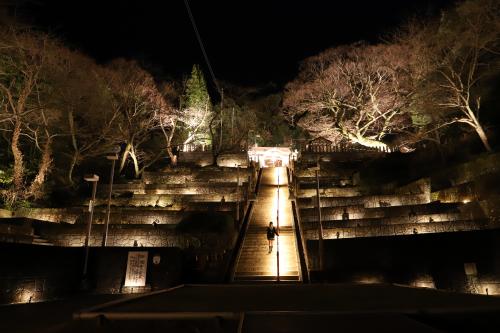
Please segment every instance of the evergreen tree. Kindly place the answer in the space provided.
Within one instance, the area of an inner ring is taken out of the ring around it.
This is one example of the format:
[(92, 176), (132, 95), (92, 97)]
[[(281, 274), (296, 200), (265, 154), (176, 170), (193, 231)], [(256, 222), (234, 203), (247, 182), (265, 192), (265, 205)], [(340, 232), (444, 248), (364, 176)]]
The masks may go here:
[(186, 82), (184, 95), (182, 99), (180, 120), (184, 125), (184, 129), (186, 133), (184, 144), (188, 144), (194, 142), (206, 144), (210, 143), (210, 137), (208, 128), (211, 117), (211, 106), (210, 97), (208, 93), (206, 82), (203, 74), (198, 65), (194, 64), (191, 75)]

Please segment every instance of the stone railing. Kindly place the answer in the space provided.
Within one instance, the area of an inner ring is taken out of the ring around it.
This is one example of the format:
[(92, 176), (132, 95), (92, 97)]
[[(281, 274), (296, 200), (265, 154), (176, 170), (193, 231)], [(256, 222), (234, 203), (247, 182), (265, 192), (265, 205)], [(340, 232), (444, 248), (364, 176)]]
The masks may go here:
[(332, 144), (314, 144), (302, 144), (298, 145), (297, 149), (301, 152), (324, 153), (331, 153), (354, 152), (368, 152), (389, 153), (394, 152), (393, 148), (385, 146), (383, 147), (367, 147), (359, 145), (354, 145)]

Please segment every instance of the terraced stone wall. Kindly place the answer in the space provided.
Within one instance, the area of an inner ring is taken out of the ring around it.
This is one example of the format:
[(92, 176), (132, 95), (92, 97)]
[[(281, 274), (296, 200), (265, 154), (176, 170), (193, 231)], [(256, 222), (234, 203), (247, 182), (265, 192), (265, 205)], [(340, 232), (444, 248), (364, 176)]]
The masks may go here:
[[(140, 226), (134, 225), (128, 226), (110, 225), (109, 229), (107, 245), (114, 247), (177, 247), (182, 249), (197, 248), (210, 248), (223, 250), (232, 248), (234, 241), (235, 234), (220, 234), (212, 233), (194, 234), (177, 232), (173, 226), (158, 225), (157, 227), (151, 225), (145, 226)], [(64, 225), (39, 223), (35, 228), (36, 233), (43, 238), (58, 246), (73, 247), (79, 247), (84, 246), (86, 235), (86, 225), (82, 224), (74, 225)], [(93, 225), (90, 240), (90, 246), (97, 247), (101, 247), (104, 230), (104, 225)]]

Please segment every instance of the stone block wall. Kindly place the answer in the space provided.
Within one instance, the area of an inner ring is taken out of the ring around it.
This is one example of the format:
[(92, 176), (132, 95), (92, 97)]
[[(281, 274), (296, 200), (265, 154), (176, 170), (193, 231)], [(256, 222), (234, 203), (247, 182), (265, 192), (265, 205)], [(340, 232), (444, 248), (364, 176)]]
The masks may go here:
[(179, 152), (178, 163), (181, 164), (191, 164), (196, 165), (201, 167), (208, 166), (212, 164), (213, 158), (212, 154), (209, 150), (204, 152)]
[[(114, 247), (175, 247), (183, 249), (196, 248), (211, 248), (223, 250), (232, 248), (235, 235), (231, 234), (217, 234), (213, 233), (195, 234), (181, 233), (176, 231), (174, 227), (161, 225), (157, 226), (128, 226), (110, 225), (108, 235), (107, 245)], [(37, 234), (43, 238), (58, 246), (73, 247), (80, 247), (84, 246), (87, 230), (87, 225), (52, 225), (39, 223), (35, 228)], [(90, 240), (90, 246), (96, 247), (100, 247), (103, 239), (104, 225), (93, 225)]]
[[(486, 287), (489, 295), (500, 295), (500, 250), (498, 246), (500, 239), (500, 229), (463, 232), (425, 234), (372, 238), (356, 238), (333, 240), (328, 240), (324, 243), (326, 272), (323, 276), (328, 282), (343, 283), (361, 282), (368, 283), (394, 283), (415, 286), (441, 289), (460, 292), (472, 292), (486, 295)], [(318, 241), (307, 241), (310, 266), (313, 270), (317, 269), (319, 260), (317, 251)], [(464, 263), (472, 263), (476, 264), (478, 274), (472, 280), (465, 275)]]
[[(3, 263), (0, 267), (0, 304), (23, 303), (31, 303), (67, 297), (76, 293), (80, 289), (83, 266), (84, 252), (82, 248), (63, 248), (46, 246), (16, 245), (0, 245), (0, 259)], [(131, 292), (123, 288), (125, 277), (128, 252), (140, 250), (137, 248), (92, 248), (90, 251), (88, 272), (90, 293), (112, 293)], [(146, 277), (146, 283), (149, 289), (154, 290), (167, 288), (181, 283), (183, 271), (182, 253), (179, 249), (169, 248), (147, 248), (140, 251), (148, 251), (148, 265)], [(156, 265), (152, 261), (153, 256), (160, 256), (160, 263)], [(16, 252), (16, 256), (11, 255)]]
[(0, 258), (2, 262), (0, 266), (0, 303), (26, 303), (35, 302), (63, 297), (71, 293), (76, 291), (82, 270), (83, 264), (82, 256), (83, 252), (79, 249), (62, 249), (45, 246), (38, 246), (13, 244), (9, 245), (2, 244), (0, 247)]
[[(335, 240), (345, 238), (355, 238), (374, 237), (393, 236), (423, 234), (432, 233), (443, 233), (478, 230), (495, 229), (500, 228), (499, 224), (488, 223), (486, 220), (456, 220), (454, 221), (409, 223), (399, 224), (387, 224), (365, 225), (345, 227), (324, 226), (323, 233), (323, 238)], [(308, 240), (318, 240), (317, 223), (304, 224), (304, 237)]]
[(142, 181), (146, 184), (185, 184), (191, 182), (206, 182), (229, 183), (236, 183), (239, 175), (240, 180), (245, 180), (250, 176), (252, 176), (252, 168), (242, 167), (238, 170), (233, 165), (232, 167), (202, 168), (194, 168), (190, 169), (186, 168), (172, 169), (167, 171), (153, 172), (143, 172)]
[[(320, 189), (320, 196), (329, 197), (352, 197), (359, 196), (363, 194), (360, 188), (356, 187), (334, 187), (328, 188)], [(298, 197), (303, 198), (311, 197), (316, 196), (316, 189), (313, 188), (309, 189), (299, 189), (298, 193)]]
[(395, 189), (395, 194), (403, 195), (420, 194), (425, 194), (430, 195), (431, 189), (431, 182), (430, 178), (423, 178), (418, 180), (417, 180), (408, 184), (399, 187)]
[[(177, 224), (191, 212), (198, 211), (217, 211), (236, 218), (236, 203), (232, 202), (220, 203), (207, 202), (199, 203), (185, 204), (181, 210), (173, 210), (167, 207), (153, 207), (145, 209), (142, 207), (111, 207), (110, 220), (110, 224), (124, 225), (122, 224), (150, 225), (154, 222), (161, 224), (168, 224), (173, 225)], [(88, 210), (84, 207), (79, 208), (56, 209), (48, 208), (44, 208), (22, 209), (15, 212), (15, 216), (37, 220), (57, 223), (84, 224), (88, 221)], [(95, 208), (93, 219), (93, 223), (98, 224), (104, 224), (106, 219), (106, 207), (99, 206)], [(242, 202), (240, 208), (246, 206)]]
[(461, 164), (437, 174), (435, 178), (446, 178), (454, 185), (460, 185), (471, 181), (483, 175), (491, 174), (500, 172), (500, 153), (493, 154), (486, 154), (468, 162)]
[[(362, 195), (354, 196), (335, 196), (321, 197), (321, 203), (322, 207), (356, 206), (360, 206), (361, 205), (366, 208), (388, 207), (397, 206), (403, 206), (425, 204), (430, 203), (431, 199), (428, 194), (418, 194), (414, 195), (378, 195), (360, 196)], [(299, 200), (299, 204), (300, 208), (309, 208), (313, 206), (314, 202), (312, 199), (306, 200), (302, 196)]]
[(239, 153), (224, 153), (219, 156), (217, 160), (217, 162), (218, 166), (223, 167), (228, 167), (233, 168), (238, 165), (245, 167), (249, 166), (248, 165), (248, 153), (246, 152), (241, 152)]
[(75, 224), (82, 216), (86, 210), (84, 207), (76, 207), (74, 208), (21, 208), (15, 211), (13, 215), (14, 217), (27, 218), (46, 221), (51, 222), (61, 222)]
[[(353, 218), (348, 220), (343, 220), (334, 216), (333, 217), (327, 215), (325, 216), (322, 215), (323, 227), (345, 227), (385, 225), (389, 225), (413, 223), (433, 223), (464, 220), (471, 220), (472, 216), (467, 214), (450, 212), (448, 213), (444, 213), (422, 214), (414, 216), (408, 216), (386, 217), (382, 216), (376, 217)], [(311, 215), (302, 217), (301, 218), (305, 228), (308, 228), (308, 224), (312, 223), (317, 224), (317, 217)]]
[[(430, 204), (423, 204), (407, 206), (375, 207), (377, 208), (365, 208), (361, 205), (349, 206), (323, 207), (321, 211), (323, 221), (335, 220), (342, 221), (344, 212), (348, 213), (349, 220), (382, 218), (387, 217), (399, 217), (408, 220), (412, 219), (417, 220), (424, 220), (428, 221), (429, 215), (433, 214), (452, 213), (456, 213), (460, 212), (458, 204), (442, 204), (432, 203)], [(300, 208), (300, 214), (302, 222), (317, 221), (317, 208)]]

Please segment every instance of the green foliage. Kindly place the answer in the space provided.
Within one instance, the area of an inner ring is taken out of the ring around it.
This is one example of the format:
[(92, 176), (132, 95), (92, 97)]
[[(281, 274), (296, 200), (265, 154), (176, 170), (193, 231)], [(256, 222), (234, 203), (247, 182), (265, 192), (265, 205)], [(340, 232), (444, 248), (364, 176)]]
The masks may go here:
[(203, 73), (200, 69), (198, 65), (193, 65), (193, 66), (190, 78), (187, 80), (183, 102), (183, 107), (188, 108), (206, 108), (210, 102), (210, 98), (208, 92), (206, 82)]
[(9, 185), (12, 183), (12, 168), (11, 166), (7, 168), (0, 169), (0, 185), (4, 186)]
[(214, 212), (196, 212), (189, 215), (182, 220), (176, 227), (178, 231), (189, 233), (204, 232), (226, 233), (234, 230), (234, 221), (232, 217), (228, 215), (223, 214)]

